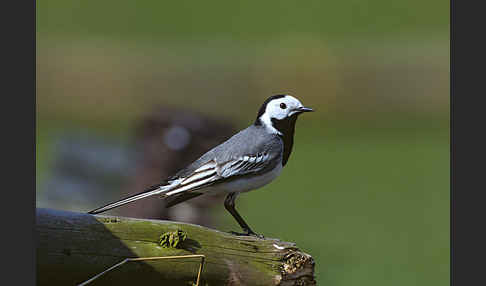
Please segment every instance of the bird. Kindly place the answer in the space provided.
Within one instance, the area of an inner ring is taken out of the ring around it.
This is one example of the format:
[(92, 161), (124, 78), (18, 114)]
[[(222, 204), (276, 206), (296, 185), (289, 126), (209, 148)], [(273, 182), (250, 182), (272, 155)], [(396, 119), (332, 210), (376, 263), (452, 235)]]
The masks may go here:
[(205, 153), (196, 160), (159, 184), (152, 186), (141, 192), (108, 204), (87, 213), (92, 214), (97, 214), (138, 200), (156, 195), (161, 196), (165, 201), (165, 207), (170, 207), (190, 199), (206, 194), (226, 194), (224, 201), (224, 207), (233, 217), (242, 229), (244, 233), (230, 232), (237, 235), (264, 237), (253, 231), (237, 211), (235, 207), (235, 200), (239, 194), (258, 189), (270, 183), (279, 176), (283, 168), (288, 162), (293, 146), (296, 121), (300, 114), (315, 111), (311, 108), (305, 106), (296, 98), (288, 94), (277, 94), (267, 98), (259, 108), (256, 119), (252, 124)]

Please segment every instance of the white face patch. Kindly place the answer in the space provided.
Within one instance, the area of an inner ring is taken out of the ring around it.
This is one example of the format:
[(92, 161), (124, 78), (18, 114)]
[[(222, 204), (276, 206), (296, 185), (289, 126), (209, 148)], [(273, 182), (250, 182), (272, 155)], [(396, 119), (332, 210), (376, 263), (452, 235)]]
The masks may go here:
[(267, 104), (265, 111), (260, 118), (262, 122), (270, 132), (282, 135), (278, 130), (273, 127), (271, 119), (274, 118), (278, 120), (281, 120), (287, 117), (289, 117), (296, 113), (297, 108), (303, 107), (302, 103), (294, 97), (289, 95), (284, 96), (284, 97), (272, 100)]

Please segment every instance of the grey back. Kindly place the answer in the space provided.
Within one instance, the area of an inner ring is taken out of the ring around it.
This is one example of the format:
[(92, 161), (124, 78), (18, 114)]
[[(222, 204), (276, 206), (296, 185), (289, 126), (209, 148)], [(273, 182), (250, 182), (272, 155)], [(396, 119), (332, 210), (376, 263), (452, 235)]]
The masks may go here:
[(216, 160), (217, 165), (246, 155), (251, 156), (266, 152), (269, 154), (269, 164), (261, 171), (263, 172), (274, 167), (282, 161), (283, 141), (279, 136), (270, 133), (262, 126), (252, 125), (234, 135), (226, 141), (210, 150), (204, 154), (198, 159), (187, 167), (181, 170), (169, 179), (170, 180), (189, 175), (204, 164), (212, 160)]

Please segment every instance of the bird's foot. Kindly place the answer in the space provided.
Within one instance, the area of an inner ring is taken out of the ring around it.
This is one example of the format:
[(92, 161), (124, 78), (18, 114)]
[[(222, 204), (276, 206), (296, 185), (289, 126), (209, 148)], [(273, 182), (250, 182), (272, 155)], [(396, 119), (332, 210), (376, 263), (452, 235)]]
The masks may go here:
[(232, 234), (238, 236), (253, 236), (262, 239), (264, 239), (264, 236), (262, 234), (258, 234), (254, 232), (251, 230), (243, 230), (246, 232), (240, 233), (232, 231), (229, 232)]

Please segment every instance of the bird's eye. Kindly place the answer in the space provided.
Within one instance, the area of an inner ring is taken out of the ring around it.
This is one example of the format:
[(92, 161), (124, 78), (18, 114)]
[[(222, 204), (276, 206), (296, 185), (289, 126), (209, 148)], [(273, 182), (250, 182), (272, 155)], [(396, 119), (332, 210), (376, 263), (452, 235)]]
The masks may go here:
[(281, 103), (280, 106), (281, 109), (286, 109), (286, 107), (287, 107), (285, 103)]

